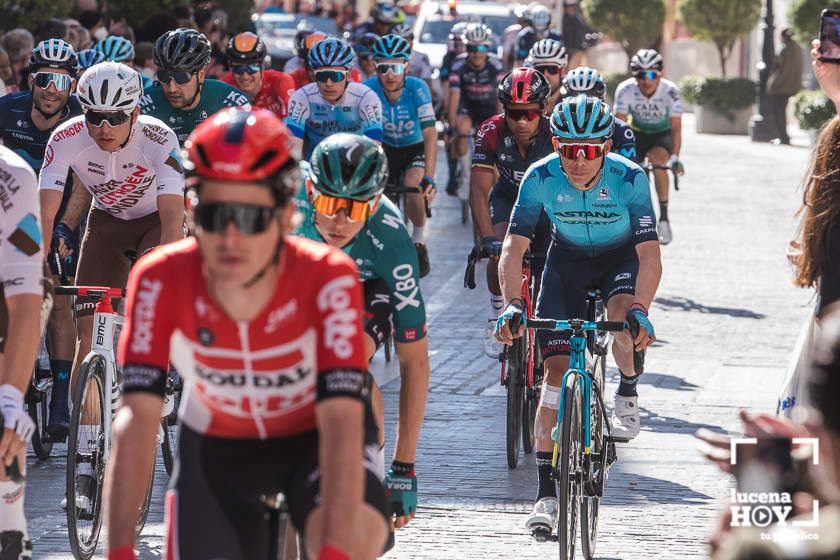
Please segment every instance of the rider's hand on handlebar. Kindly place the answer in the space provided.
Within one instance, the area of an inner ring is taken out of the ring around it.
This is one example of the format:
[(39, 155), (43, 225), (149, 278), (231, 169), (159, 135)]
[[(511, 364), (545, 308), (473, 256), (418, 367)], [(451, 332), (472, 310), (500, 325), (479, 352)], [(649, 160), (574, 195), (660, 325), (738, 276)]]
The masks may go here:
[(436, 189), (434, 179), (427, 175), (422, 178), (419, 186), (423, 194), (426, 198), (430, 205), (434, 199), (436, 195)]
[(502, 248), (502, 242), (498, 240), (495, 236), (488, 236), (482, 238), (482, 251), (489, 257), (497, 257), (501, 254)]
[(633, 342), (636, 351), (643, 350), (652, 344), (656, 339), (654, 328), (648, 317), (647, 313), (640, 307), (633, 307), (627, 313), (625, 321), (631, 331), (638, 329), (638, 334)]
[(73, 253), (71, 248), (74, 244), (73, 233), (71, 229), (65, 224), (61, 222), (54, 226), (51, 244), (51, 249), (57, 251), (59, 256), (62, 258), (66, 258)]
[(671, 154), (668, 162), (668, 166), (672, 169), (675, 174), (680, 175), (684, 175), (684, 167), (677, 154)]
[(23, 401), (23, 394), (15, 386), (5, 384), (0, 387), (0, 412), (2, 416), (4, 428), (0, 440), (0, 460), (6, 467), (11, 466), (12, 462), (25, 447), (34, 431), (34, 424), (28, 413), (24, 410)]
[(390, 470), (386, 473), (385, 480), (386, 492), (391, 502), (395, 516), (394, 527), (398, 529), (406, 525), (414, 517), (417, 507), (417, 479), (413, 469), (415, 465), (394, 461)]
[[(513, 339), (521, 336), (524, 332), (523, 310), (520, 304), (511, 302), (504, 310), (497, 320), (495, 330), (495, 336), (498, 341), (508, 345), (513, 344)], [(515, 333), (511, 333), (511, 323), (514, 323)]]

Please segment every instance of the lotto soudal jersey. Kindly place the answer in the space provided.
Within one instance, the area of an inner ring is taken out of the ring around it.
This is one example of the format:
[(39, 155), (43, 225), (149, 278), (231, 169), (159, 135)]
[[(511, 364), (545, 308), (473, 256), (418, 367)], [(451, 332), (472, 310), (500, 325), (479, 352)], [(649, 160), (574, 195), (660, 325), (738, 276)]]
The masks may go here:
[[(384, 195), (373, 214), (369, 217), (365, 226), (351, 243), (341, 249), (356, 262), (361, 280), (382, 279), (389, 286), (396, 338), (399, 342), (411, 342), (423, 338), (426, 333), (426, 319), (424, 301), (420, 290), (419, 269), (416, 250), (399, 211)], [(307, 195), (306, 188), (302, 188), (296, 201), (303, 218), (296, 234), (320, 242), (324, 241), (314, 225), (314, 211)], [(304, 181), (309, 168), (304, 164)]]
[(344, 95), (334, 104), (327, 101), (320, 94), (317, 83), (311, 83), (294, 92), (289, 102), (289, 114), (286, 120), (286, 124), (295, 137), (304, 140), (304, 151), (307, 160), (317, 144), (326, 137), (339, 132), (353, 133), (367, 136), (378, 141), (383, 140), (382, 113), (382, 105), (376, 93), (364, 84), (348, 81)]
[(461, 104), (494, 106), (497, 102), (497, 87), (505, 75), (503, 63), (499, 58), (491, 54), (487, 55), (486, 62), (482, 68), (476, 68), (469, 62), (468, 53), (463, 53), (454, 59), (448, 78), (450, 89), (459, 89), (461, 93)]
[(43, 294), (42, 277), (43, 256), (42, 252), (40, 214), (35, 174), (26, 161), (6, 147), (0, 146), (0, 284), (6, 297), (22, 294)]
[(520, 183), (530, 165), (553, 152), (552, 137), (549, 118), (541, 116), (537, 135), (528, 147), (524, 156), (521, 153), (503, 115), (496, 115), (481, 124), (475, 136), (475, 146), (471, 166), (475, 170), (497, 171), (500, 175), (495, 188), (501, 189), (509, 195), (511, 199), (516, 197)]
[(211, 115), (224, 108), (245, 105), (249, 103), (247, 96), (239, 90), (226, 83), (212, 79), (205, 79), (201, 87), (200, 100), (196, 107), (190, 110), (186, 111), (172, 107), (168, 101), (160, 84), (156, 82), (144, 90), (144, 94), (140, 101), (141, 112), (159, 119), (175, 132), (180, 146), (184, 143), (194, 129)]
[(114, 152), (106, 152), (99, 148), (87, 130), (83, 116), (74, 117), (55, 130), (46, 148), (45, 159), (38, 181), (38, 189), (64, 191), (69, 170), (73, 171), (92, 195), (94, 207), (123, 220), (135, 219), (157, 212), (157, 196), (170, 194), (183, 196), (184, 180), (177, 140), (173, 131), (157, 118), (141, 114), (132, 128), (127, 145)]
[(532, 236), (541, 212), (545, 210), (554, 225), (553, 244), (565, 254), (574, 257), (591, 258), (622, 247), (658, 239), (647, 174), (637, 165), (619, 155), (610, 153), (605, 156), (604, 165), (597, 183), (586, 191), (578, 190), (570, 184), (561, 166), (560, 155), (553, 153), (536, 162), (528, 169), (520, 187), (518, 197), (512, 213), (508, 232), (528, 237)]
[(423, 129), (435, 126), (435, 114), (430, 91), (428, 85), (421, 79), (411, 76), (406, 76), (403, 88), (399, 98), (393, 104), (388, 100), (378, 77), (374, 76), (363, 83), (374, 91), (379, 98), (382, 106), (383, 134), (383, 142), (392, 147), (405, 147), (423, 142)]
[(662, 78), (655, 92), (650, 97), (646, 97), (641, 91), (635, 79), (631, 77), (620, 84), (616, 90), (613, 110), (617, 113), (624, 113), (628, 115), (628, 124), (636, 131), (649, 134), (667, 131), (671, 129), (670, 118), (680, 116), (683, 112), (683, 108), (681, 96), (678, 86), (669, 80)]
[(179, 413), (180, 420), (193, 431), (221, 438), (260, 439), (290, 436), (315, 429), (315, 399), (336, 395), (359, 396), (368, 375), (361, 320), (362, 290), (353, 261), (339, 250), (301, 238), (287, 237), (281, 250), (275, 291), (263, 310), (250, 321), (232, 319), (208, 292), (196, 239), (192, 238), (161, 246), (137, 262), (129, 277), (126, 319), (119, 342), (119, 361), (124, 370), (123, 392), (141, 391), (163, 396), (170, 358), (185, 381)]
[[(263, 71), (261, 89), (250, 103), (253, 107), (267, 109), (283, 120), (287, 115), (289, 98), (295, 89), (293, 80), (288, 74), (271, 69), (267, 69)], [(235, 87), (235, 82), (231, 71), (220, 76), (219, 80)]]

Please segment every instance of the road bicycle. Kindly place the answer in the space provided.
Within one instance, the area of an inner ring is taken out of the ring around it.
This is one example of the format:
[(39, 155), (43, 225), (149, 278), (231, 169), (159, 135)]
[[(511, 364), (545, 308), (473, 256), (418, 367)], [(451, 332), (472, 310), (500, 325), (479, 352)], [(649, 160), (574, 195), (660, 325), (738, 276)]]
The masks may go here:
[(287, 557), (294, 558), (296, 553), (297, 560), (307, 560), (306, 547), (303, 540), (292, 525), (287, 503), (283, 493), (260, 496), (260, 502), (266, 510), (266, 520), (269, 525), (269, 537), (268, 560), (286, 560)]
[(31, 381), (24, 398), (24, 402), (28, 413), (34, 424), (34, 429), (31, 439), (33, 450), (37, 458), (43, 461), (49, 458), (55, 441), (51, 438), (46, 429), (48, 421), (49, 405), (52, 394), (52, 377), (50, 373), (35, 366)]
[[(543, 375), (542, 360), (534, 329), (527, 328), (523, 336), (515, 339), (511, 346), (505, 346), (499, 357), (501, 364), (500, 384), (506, 388), (506, 451), (508, 467), (512, 469), (517, 468), (520, 454), (520, 442), (525, 454), (532, 453), (535, 445), (534, 424), (539, 401)], [(535, 256), (532, 251), (528, 251), (523, 258), (522, 277), (520, 297), (527, 317), (534, 316), (534, 307), (539, 290), (539, 280), (544, 259)], [(469, 289), (475, 289), (475, 266), (479, 260), (488, 258), (487, 253), (478, 247), (474, 247), (469, 255), (464, 284)]]
[(664, 170), (669, 172), (673, 179), (673, 183), (675, 191), (679, 191), (679, 176), (670, 165), (653, 164), (647, 157), (640, 165), (645, 172), (648, 174), (649, 184), (655, 185), (654, 170)]
[[(103, 482), (111, 445), (111, 427), (120, 394), (119, 373), (116, 366), (115, 345), (123, 318), (112, 308), (111, 299), (124, 297), (125, 291), (119, 288), (80, 286), (62, 286), (54, 288), (55, 295), (85, 296), (96, 299), (91, 350), (82, 363), (72, 393), (71, 419), (67, 448), (66, 490), (68, 531), (72, 554), (76, 560), (89, 560), (96, 550), (103, 517), (102, 498)], [(153, 468), (144, 501), (138, 512), (137, 530), (139, 534), (145, 524), (153, 487), (154, 473)], [(76, 481), (80, 474), (90, 477), (94, 489), (92, 499), (84, 493), (78, 492)], [(79, 445), (80, 436), (85, 439), (85, 445)], [(161, 431), (166, 420), (162, 419)]]
[[(539, 318), (525, 319), (528, 328), (558, 331), (571, 330), (571, 345), (570, 366), (562, 379), (557, 421), (550, 435), (554, 442), (552, 460), (552, 476), (558, 484), (557, 534), (550, 534), (541, 529), (533, 535), (540, 541), (558, 541), (560, 560), (574, 559), (578, 511), (580, 511), (580, 537), (584, 559), (591, 560), (595, 550), (600, 499), (603, 495), (608, 470), (617, 459), (615, 443), (629, 440), (612, 436), (609, 419), (602, 395), (605, 382), (606, 358), (610, 332), (619, 332), (628, 328), (624, 322), (598, 321), (579, 319), (560, 320)], [(588, 290), (587, 295), (589, 314), (597, 310), (598, 290)], [(634, 352), (634, 364), (640, 375), (643, 370), (643, 352)], [(638, 329), (631, 329), (631, 334), (635, 339)], [(588, 364), (587, 351), (592, 357)], [(511, 330), (518, 327), (512, 324)]]

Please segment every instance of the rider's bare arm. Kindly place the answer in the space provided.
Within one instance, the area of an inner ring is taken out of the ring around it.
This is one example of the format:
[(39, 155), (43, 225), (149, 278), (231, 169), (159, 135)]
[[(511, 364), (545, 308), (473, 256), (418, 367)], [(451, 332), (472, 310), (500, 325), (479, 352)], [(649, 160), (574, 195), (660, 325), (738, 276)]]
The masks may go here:
[(429, 177), (434, 178), (435, 176), (437, 153), (437, 130), (435, 126), (430, 126), (423, 129), (422, 131), (424, 146), (424, 157), (425, 165), (424, 174)]
[(61, 203), (63, 192), (58, 190), (44, 189), (39, 191), (43, 240), (51, 240), (55, 217), (59, 209)]
[(489, 210), (488, 199), (493, 186), (495, 183), (498, 175), (496, 171), (486, 166), (474, 166), (471, 171), (470, 182), (470, 203), (473, 220), (478, 231), (481, 237), (491, 237), (495, 235)]
[(73, 172), (73, 180), (72, 191), (63, 215), (61, 221), (71, 229), (75, 229), (81, 223), (82, 219), (90, 208), (92, 199), (90, 192), (86, 189), (77, 176)]
[(400, 406), (398, 430), (395, 445), (394, 460), (405, 463), (414, 463), (421, 428), (423, 421), (428, 392), (430, 369), (428, 355), (428, 338), (424, 337), (420, 340), (412, 342), (397, 342), (396, 347), (400, 368), (401, 384), (400, 393)]
[(461, 91), (459, 88), (452, 88), (450, 85), (450, 94), (448, 97), (447, 117), (450, 127), (455, 127), (457, 120), (458, 111), (460, 103)]
[(499, 263), (499, 274), (502, 293), (506, 305), (510, 303), (511, 301), (520, 297), (521, 291), (522, 264), (524, 256), (530, 246), (530, 239), (520, 235), (508, 233), (505, 238)]
[(175, 241), (184, 238), (183, 224), (184, 216), (184, 198), (180, 195), (176, 195), (167, 194), (157, 196), (157, 207), (161, 222), (161, 234), (160, 245)]
[(134, 392), (124, 395), (112, 427), (112, 447), (107, 466), (104, 491), (108, 516), (108, 549), (112, 550), (126, 546), (134, 546), (138, 511), (145, 497), (155, 459), (156, 438), (163, 407), (163, 397), (145, 392)]
[(639, 270), (636, 282), (634, 302), (640, 303), (648, 310), (658, 288), (662, 272), (660, 245), (658, 241), (647, 241), (637, 244), (636, 247), (639, 263)]
[(681, 116), (674, 116), (669, 118), (669, 122), (670, 121), (671, 133), (673, 141), (673, 154), (678, 155), (680, 154), (681, 146)]

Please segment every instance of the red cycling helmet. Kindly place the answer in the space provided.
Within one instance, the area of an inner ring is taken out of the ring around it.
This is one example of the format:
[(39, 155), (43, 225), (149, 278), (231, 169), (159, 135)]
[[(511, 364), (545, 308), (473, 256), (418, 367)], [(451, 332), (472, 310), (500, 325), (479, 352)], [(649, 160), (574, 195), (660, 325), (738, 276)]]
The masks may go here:
[(197, 127), (184, 144), (191, 165), (193, 174), (201, 178), (232, 182), (236, 181), (264, 183), (272, 187), (278, 200), (290, 197), (299, 185), (293, 179), (278, 181), (276, 175), (289, 168), (297, 169), (299, 154), (293, 152), (290, 143), (292, 136), (282, 121), (268, 110), (237, 107), (217, 112)]
[(498, 87), (498, 97), (503, 106), (511, 104), (527, 104), (536, 103), (542, 106), (547, 102), (551, 92), (551, 87), (546, 78), (538, 71), (533, 68), (521, 67), (513, 70), (506, 75)]

